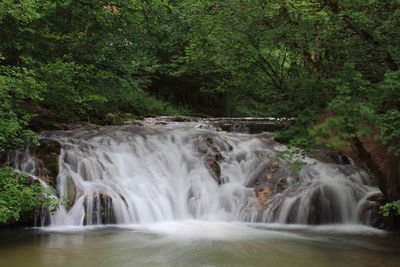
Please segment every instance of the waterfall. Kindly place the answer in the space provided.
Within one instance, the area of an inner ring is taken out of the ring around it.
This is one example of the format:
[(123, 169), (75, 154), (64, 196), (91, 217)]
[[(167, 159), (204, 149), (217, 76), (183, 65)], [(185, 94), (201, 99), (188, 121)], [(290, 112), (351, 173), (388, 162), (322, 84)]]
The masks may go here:
[[(40, 138), (58, 141), (61, 145), (59, 160), (59, 172), (54, 186), (58, 195), (69, 203), (50, 216), (50, 225), (139, 224), (181, 220), (228, 221), (311, 224), (342, 223), (369, 223), (369, 211), (365, 212), (365, 206), (370, 202), (369, 197), (380, 191), (371, 184), (368, 174), (352, 164), (329, 164), (306, 157), (302, 159), (305, 164), (299, 172), (292, 171), (287, 160), (278, 157), (285, 147), (273, 141), (269, 134), (248, 134), (230, 133), (192, 122), (141, 126), (130, 125), (120, 126), (94, 126), (83, 129), (59, 131), (44, 133)], [(33, 155), (26, 149), (13, 154), (14, 168), (36, 175)]]

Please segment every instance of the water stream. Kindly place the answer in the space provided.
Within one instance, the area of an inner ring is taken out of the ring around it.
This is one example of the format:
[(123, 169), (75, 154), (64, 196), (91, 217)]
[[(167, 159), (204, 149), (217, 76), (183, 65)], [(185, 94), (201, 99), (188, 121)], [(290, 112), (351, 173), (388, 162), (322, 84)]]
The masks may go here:
[[(60, 171), (56, 183), (56, 190), (59, 196), (68, 199), (69, 207), (63, 207), (50, 217), (50, 226), (71, 225), (78, 226), (104, 224), (143, 224), (169, 221), (186, 220), (288, 223), (304, 224), (349, 223), (354, 224), (363, 222), (368, 224), (370, 214), (363, 211), (369, 196), (380, 192), (371, 183), (367, 174), (359, 168), (351, 164), (328, 164), (305, 157), (300, 159), (303, 166), (300, 172), (291, 171), (289, 162), (277, 156), (287, 148), (271, 140), (271, 136), (267, 134), (246, 134), (230, 133), (211, 129), (205, 130), (196, 123), (171, 123), (161, 126), (110, 126), (55, 132), (44, 134), (43, 138), (55, 140), (62, 145), (59, 160)], [(13, 160), (16, 168), (35, 175), (34, 160), (30, 154)]]
[[(53, 183), (58, 196), (69, 201), (69, 205), (52, 214), (42, 214), (41, 228), (22, 231), (20, 239), (25, 243), (15, 241), (14, 247), (0, 248), (0, 266), (26, 266), (22, 258), (17, 265), (6, 265), (17, 259), (10, 255), (29, 252), (33, 255), (32, 266), (66, 266), (87, 266), (95, 261), (97, 266), (292, 266), (379, 266), (385, 261), (387, 266), (394, 266), (399, 259), (395, 251), (399, 248), (392, 239), (398, 237), (370, 227), (372, 218), (371, 197), (380, 193), (365, 172), (353, 164), (350, 159), (342, 164), (326, 163), (306, 157), (295, 157), (302, 165), (300, 172), (292, 171), (290, 162), (279, 155), (288, 148), (275, 142), (269, 133), (255, 134), (226, 132), (207, 124), (195, 122), (169, 122), (138, 126), (134, 125), (114, 126), (88, 126), (83, 128), (43, 133), (41, 138), (59, 142), (61, 146), (58, 177)], [(37, 175), (37, 163), (29, 148), (12, 154), (9, 160), (17, 170)], [(64, 261), (74, 258), (69, 265)], [(6, 241), (11, 239), (4, 234)], [(45, 252), (50, 247), (52, 252)]]

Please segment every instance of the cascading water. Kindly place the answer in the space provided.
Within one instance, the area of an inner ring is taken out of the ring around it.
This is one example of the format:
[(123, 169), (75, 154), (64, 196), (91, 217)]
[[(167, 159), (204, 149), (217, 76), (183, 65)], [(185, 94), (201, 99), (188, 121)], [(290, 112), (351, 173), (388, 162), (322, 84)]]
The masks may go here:
[[(44, 134), (42, 138), (54, 140), (61, 144), (61, 152), (59, 158), (59, 172), (55, 187), (59, 196), (68, 200), (69, 204), (50, 216), (50, 225), (139, 224), (179, 220), (266, 222), (310, 224), (339, 223), (368, 223), (369, 212), (364, 212), (370, 196), (379, 192), (377, 188), (371, 185), (367, 174), (353, 165), (327, 164), (314, 159), (304, 158), (306, 164), (299, 173), (290, 170), (286, 161), (276, 156), (286, 148), (274, 142), (265, 134), (254, 135), (229, 133), (202, 126), (197, 123), (170, 123), (166, 125), (140, 126), (120, 126), (90, 127), (85, 130), (60, 131)], [(14, 154), (13, 162), (15, 168), (35, 175), (34, 160), (27, 150)]]

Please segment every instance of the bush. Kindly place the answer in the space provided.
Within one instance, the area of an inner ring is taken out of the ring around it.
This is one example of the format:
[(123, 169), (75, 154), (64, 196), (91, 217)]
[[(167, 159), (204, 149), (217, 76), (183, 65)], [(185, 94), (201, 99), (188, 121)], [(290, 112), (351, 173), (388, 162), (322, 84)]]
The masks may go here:
[(398, 215), (400, 215), (400, 200), (398, 200), (390, 203), (388, 203), (380, 207), (380, 212), (383, 216), (387, 217), (388, 216), (393, 212)]
[(18, 221), (24, 213), (35, 213), (39, 212), (41, 207), (48, 207), (52, 213), (59, 208), (60, 204), (59, 200), (55, 198), (51, 190), (43, 186), (37, 181), (31, 179), (25, 174), (14, 172), (9, 166), (4, 168), (0, 168), (0, 223), (5, 223), (13, 221), (13, 220)]

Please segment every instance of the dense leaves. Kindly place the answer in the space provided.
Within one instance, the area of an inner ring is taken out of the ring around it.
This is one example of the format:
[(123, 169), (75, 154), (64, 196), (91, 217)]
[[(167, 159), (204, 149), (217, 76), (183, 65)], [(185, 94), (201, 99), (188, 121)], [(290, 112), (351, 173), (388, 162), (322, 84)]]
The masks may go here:
[(283, 140), (288, 140), (291, 145), (306, 148), (324, 145), (345, 150), (353, 140), (367, 136), (373, 136), (388, 147), (389, 153), (400, 155), (400, 8), (400, 0), (244, 0), (142, 0), (116, 1), (87, 0), (73, 1), (1, 0), (0, 8), (0, 151), (34, 140), (29, 127), (30, 119), (38, 113), (37, 120), (67, 121), (76, 120), (101, 121), (108, 114), (158, 115), (190, 113), (229, 116), (270, 116), (294, 119), (292, 127), (278, 135)]
[(390, 203), (384, 204), (386, 205), (381, 206), (380, 211), (383, 216), (388, 216), (392, 213), (395, 214), (400, 215), (400, 200), (398, 200)]
[(38, 182), (28, 178), (26, 175), (18, 173), (14, 173), (11, 168), (0, 168), (0, 223), (6, 223), (12, 220), (19, 220), (22, 214), (37, 212), (43, 207), (47, 207), (51, 210), (55, 210), (59, 207), (60, 203), (55, 197), (52, 197), (52, 192), (44, 187)]
[(0, 66), (0, 152), (4, 152), (5, 150), (24, 145), (27, 141), (35, 141), (35, 134), (27, 128), (30, 118), (34, 115), (26, 113), (24, 106), (30, 102), (40, 100), (40, 93), (42, 89), (40, 83), (36, 80), (33, 72), (23, 68), (13, 67), (8, 67)]

